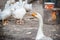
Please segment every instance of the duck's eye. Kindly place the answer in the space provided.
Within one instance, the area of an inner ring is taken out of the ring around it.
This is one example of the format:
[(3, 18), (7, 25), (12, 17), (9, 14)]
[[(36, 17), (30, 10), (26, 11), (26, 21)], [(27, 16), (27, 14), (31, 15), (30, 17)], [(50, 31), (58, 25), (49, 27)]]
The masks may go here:
[(35, 16), (38, 15), (34, 12), (33, 11), (32, 16)]

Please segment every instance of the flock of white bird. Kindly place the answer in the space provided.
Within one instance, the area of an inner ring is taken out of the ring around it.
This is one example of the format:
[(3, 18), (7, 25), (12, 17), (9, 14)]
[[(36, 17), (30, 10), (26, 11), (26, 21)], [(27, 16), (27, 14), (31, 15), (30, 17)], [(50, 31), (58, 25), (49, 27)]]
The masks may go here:
[(6, 4), (5, 3), (5, 7), (2, 12), (0, 8), (0, 20), (2, 20), (3, 25), (7, 25), (8, 21), (7, 19), (11, 16), (15, 18), (16, 20), (17, 25), (18, 24), (22, 24), (23, 20), (22, 22), (23, 17), (26, 13), (28, 11), (32, 11), (32, 4), (28, 4), (28, 1), (27, 3), (28, 0), (22, 1), (24, 0), (20, 0), (16, 2), (15, 0), (8, 0)]
[[(12, 18), (13, 17), (17, 19), (17, 22), (16, 20), (17, 24), (21, 24), (22, 19), (24, 15), (25, 15), (27, 11), (32, 11), (32, 4), (28, 4), (27, 1), (27, 0), (24, 1), (20, 0), (16, 2), (14, 1), (16, 0), (8, 0), (6, 4), (5, 3), (5, 7), (3, 11), (2, 12), (0, 8), (0, 20), (2, 20), (4, 26), (5, 25), (6, 25), (8, 21), (7, 20), (12, 14)], [(54, 40), (49, 37), (46, 37), (43, 32), (43, 19), (41, 15), (39, 13), (35, 12), (31, 14), (33, 15), (31, 16), (37, 17), (39, 20), (39, 27), (37, 32), (36, 39), (34, 40)]]

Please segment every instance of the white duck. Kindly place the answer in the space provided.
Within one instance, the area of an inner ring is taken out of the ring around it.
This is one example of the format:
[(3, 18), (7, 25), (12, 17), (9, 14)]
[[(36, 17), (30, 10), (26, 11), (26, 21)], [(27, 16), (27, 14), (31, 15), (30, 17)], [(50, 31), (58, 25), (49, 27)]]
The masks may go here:
[(43, 19), (41, 15), (39, 13), (35, 12), (31, 14), (33, 15), (31, 16), (37, 17), (39, 20), (39, 27), (37, 32), (36, 39), (34, 40), (54, 40), (49, 37), (46, 37), (43, 32)]
[(0, 20), (2, 20), (3, 25), (7, 25), (8, 23), (8, 18), (12, 15), (11, 12), (11, 8), (10, 4), (11, 2), (10, 1), (12, 0), (8, 0), (6, 4), (4, 9), (2, 9), (4, 10), (0, 12), (0, 18), (1, 16)]
[(5, 3), (5, 8), (9, 7), (10, 5), (10, 1), (8, 0), (6, 4)]
[(10, 5), (14, 3), (16, 1), (14, 0), (8, 0), (6, 4), (5, 3), (5, 8), (10, 7)]
[(14, 7), (15, 9), (13, 12), (13, 17), (16, 18), (16, 23), (18, 24), (22, 24), (24, 22), (22, 20), (24, 16), (26, 13), (26, 11), (24, 7), (23, 8), (22, 0), (18, 1), (20, 2), (16, 2), (14, 6), (16, 7)]
[(7, 25), (8, 19), (11, 15), (11, 12), (9, 8), (6, 8), (8, 9), (4, 9), (3, 12), (2, 10), (0, 14), (2, 22), (3, 22), (3, 25)]
[(24, 0), (26, 1), (23, 1), (24, 7), (26, 10), (27, 11), (31, 11), (32, 9), (32, 4), (28, 4), (28, 0)]

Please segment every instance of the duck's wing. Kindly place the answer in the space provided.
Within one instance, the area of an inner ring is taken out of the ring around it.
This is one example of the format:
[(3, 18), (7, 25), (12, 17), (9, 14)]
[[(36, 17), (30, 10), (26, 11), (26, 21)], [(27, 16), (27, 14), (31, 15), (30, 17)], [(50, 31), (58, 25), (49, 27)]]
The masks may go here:
[(7, 17), (11, 16), (11, 11), (7, 9), (5, 10), (3, 10), (0, 14), (0, 15), (2, 19), (6, 19)]

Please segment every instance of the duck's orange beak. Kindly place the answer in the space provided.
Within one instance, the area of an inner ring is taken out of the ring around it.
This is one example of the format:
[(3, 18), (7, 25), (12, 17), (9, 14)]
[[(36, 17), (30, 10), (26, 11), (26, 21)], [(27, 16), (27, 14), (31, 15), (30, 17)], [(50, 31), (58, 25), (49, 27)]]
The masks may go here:
[(32, 14), (33, 17), (36, 17), (37, 14), (34, 12)]

